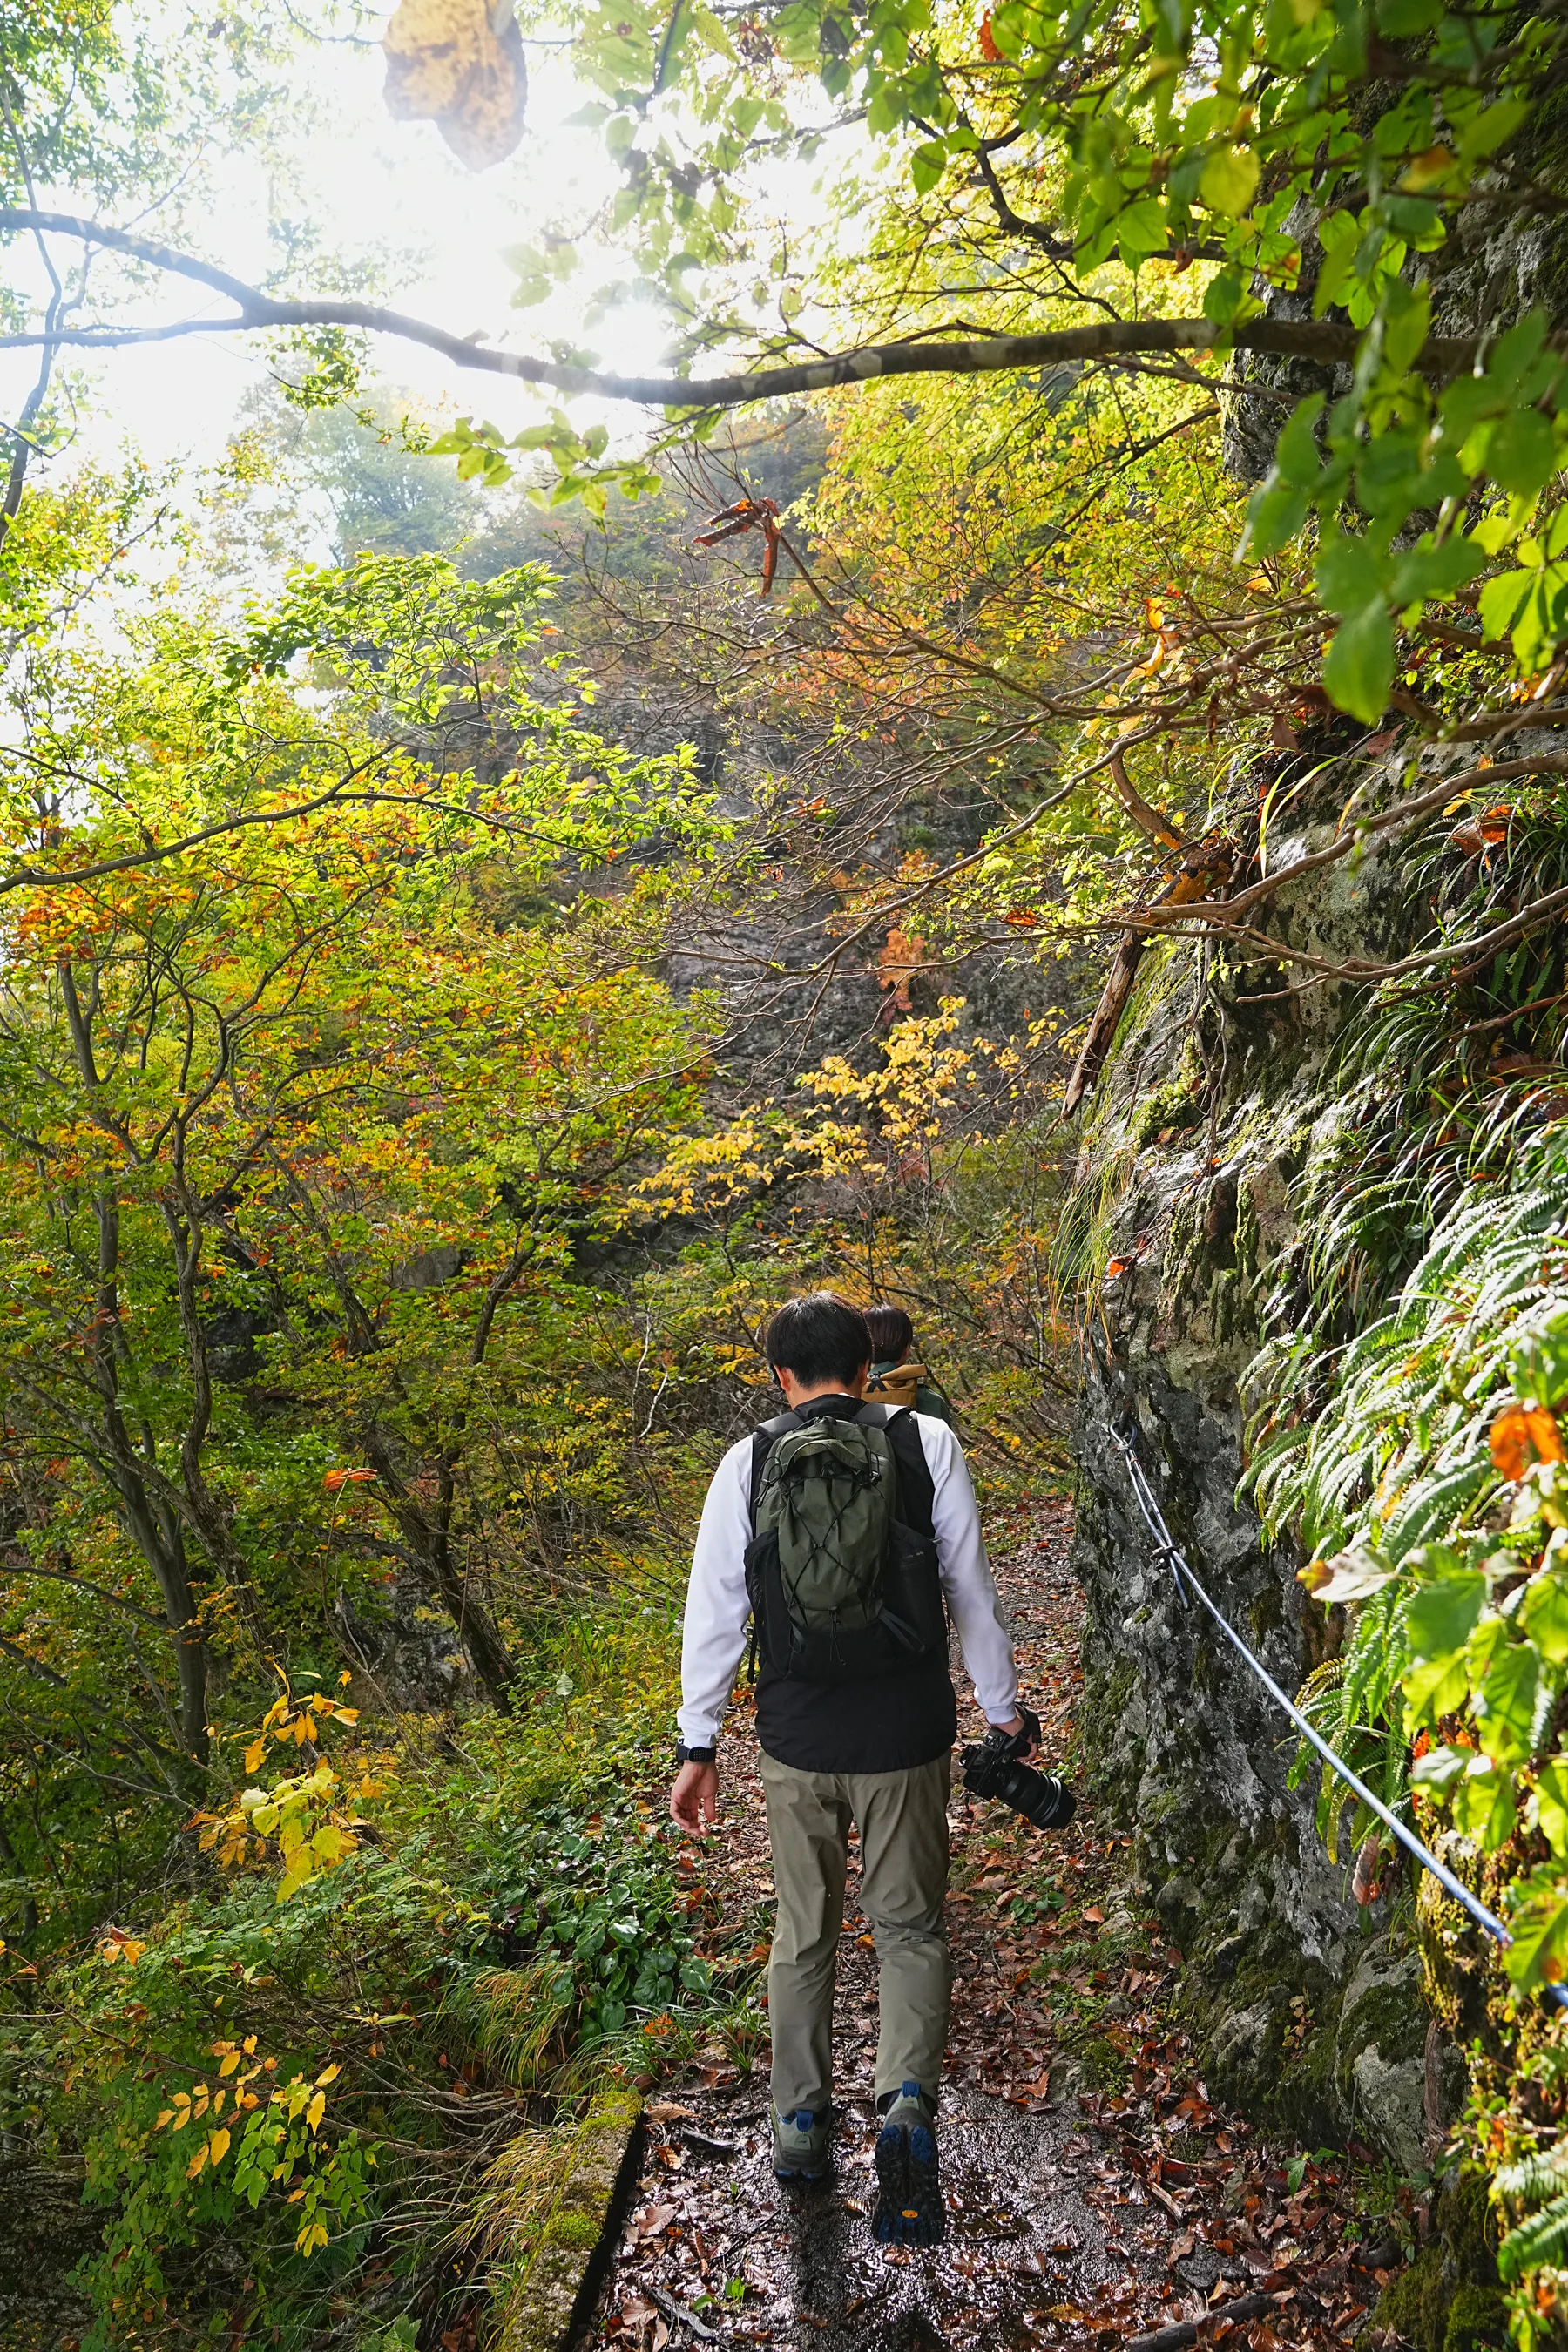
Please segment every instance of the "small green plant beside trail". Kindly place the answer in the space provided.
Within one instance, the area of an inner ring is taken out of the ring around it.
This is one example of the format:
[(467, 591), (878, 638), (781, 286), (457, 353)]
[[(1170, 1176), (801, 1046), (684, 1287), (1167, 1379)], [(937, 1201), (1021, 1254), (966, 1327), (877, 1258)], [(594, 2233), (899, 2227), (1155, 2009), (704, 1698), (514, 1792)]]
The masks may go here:
[[(1416, 1892), (1430, 1995), (1447, 2031), (1468, 2042), (1472, 2095), (1458, 2146), (1467, 2164), (1489, 2177), (1513, 2335), (1526, 2347), (1556, 2340), (1558, 2305), (1568, 2301), (1568, 2018), (1542, 1996), (1568, 1975), (1568, 1754), (1563, 1754), (1564, 1693), (1568, 1688), (1568, 1465), (1559, 1416), (1568, 1413), (1568, 1137), (1555, 1126), (1522, 1152), (1511, 1184), (1472, 1185), (1444, 1218), (1394, 1306), (1345, 1349), (1328, 1410), (1264, 1430), (1248, 1475), (1270, 1525), (1298, 1522), (1314, 1555), (1301, 1580), (1332, 1615), (1331, 1654), (1310, 1677), (1305, 1703), (1325, 1734), (1506, 1920), (1513, 1939), (1506, 1952), (1486, 1942), (1429, 1879)], [(1285, 1396), (1311, 1344), (1308, 1334), (1279, 1344), (1255, 1372)], [(1319, 1818), (1331, 1842), (1347, 1799), (1342, 1783), (1325, 1772)], [(1357, 1807), (1352, 1837), (1375, 1843), (1376, 1822)]]
[(326, 1696), (285, 1693), (237, 1764), (255, 1778), (200, 1832), (221, 1875), (198, 1872), (154, 1925), (101, 1932), (89, 1956), (43, 1972), (13, 1968), (3, 2010), (6, 2061), (40, 2157), (82, 2165), (83, 2194), (103, 2221), (102, 2242), (77, 2281), (92, 2311), (83, 2352), (136, 2344), (229, 2342), (237, 2324), (251, 2340), (301, 2347), (349, 2315), (367, 2336), (411, 2314), (421, 2326), (466, 2283), (447, 2242), (491, 2169), (521, 2132), (571, 2122), (595, 2086), (647, 2087), (706, 2036), (752, 2035), (751, 1964), (710, 1944), (706, 1898), (678, 1886), (667, 1825), (636, 1790), (656, 1778), (671, 1693), (668, 1612), (626, 1605), (598, 1617), (590, 1646), (567, 1632), (529, 1659), (534, 1702), (514, 1720), (483, 1715), (453, 1732), (429, 1719), (407, 1721), (395, 1748), (364, 1738), (352, 1710)]

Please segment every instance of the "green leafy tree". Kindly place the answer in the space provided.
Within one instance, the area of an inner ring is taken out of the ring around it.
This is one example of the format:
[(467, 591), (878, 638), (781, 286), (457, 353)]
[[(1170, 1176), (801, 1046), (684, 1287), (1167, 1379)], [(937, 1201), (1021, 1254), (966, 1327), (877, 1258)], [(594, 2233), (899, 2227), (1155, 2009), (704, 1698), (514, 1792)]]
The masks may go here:
[[(1, 1017), (9, 1313), (1, 1378), (16, 1522), (3, 1575), (13, 1612), (5, 1646), (66, 1750), (65, 1777), (133, 1767), (138, 1794), (178, 1811), (209, 1759), (216, 1656), (253, 1681), (291, 1625), (366, 1472), (391, 1554), (350, 1514), (350, 1582), (372, 1596), (391, 1556), (452, 1622), (483, 1685), (504, 1703), (512, 1671), (484, 1542), (528, 1458), (530, 1332), (557, 1333), (576, 1237), (614, 1227), (622, 1173), (685, 1096), (689, 1025), (636, 963), (668, 916), (664, 885), (633, 886), (615, 928), (596, 919), (593, 880), (655, 838), (701, 851), (710, 825), (683, 761), (634, 762), (530, 693), (527, 670), (544, 583), (531, 572), (469, 587), (439, 558), (408, 564), (365, 557), (351, 572), (305, 573), (237, 639), (170, 612), (141, 624), (124, 655), (83, 648), (59, 664), (8, 819), (21, 856), (46, 839), (79, 879), (29, 898), (12, 932)], [(152, 830), (176, 825), (188, 846), (149, 866), (139, 852)], [(299, 815), (257, 823), (279, 798)]]

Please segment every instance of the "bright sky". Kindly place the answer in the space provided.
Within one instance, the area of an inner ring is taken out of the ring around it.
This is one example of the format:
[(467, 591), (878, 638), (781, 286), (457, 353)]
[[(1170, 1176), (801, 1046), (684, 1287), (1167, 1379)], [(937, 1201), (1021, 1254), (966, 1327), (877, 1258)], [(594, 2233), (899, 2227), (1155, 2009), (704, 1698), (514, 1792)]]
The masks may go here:
[[(587, 341), (615, 368), (644, 368), (657, 361), (665, 336), (657, 317), (629, 305), (586, 335), (576, 315), (594, 274), (590, 270), (550, 303), (521, 312), (510, 304), (515, 279), (500, 257), (503, 247), (532, 238), (552, 216), (587, 217), (613, 182), (598, 133), (562, 126), (585, 97), (552, 52), (531, 46), (528, 128), (519, 150), (504, 163), (476, 174), (456, 159), (433, 122), (394, 122), (384, 110), (380, 49), (344, 45), (313, 53), (307, 71), (321, 116), (296, 148), (300, 186), (278, 192), (277, 210), (295, 218), (303, 211), (323, 223), (327, 240), (350, 257), (376, 247), (420, 256), (407, 273), (396, 269), (393, 306), (466, 336), (480, 329), (493, 341), (512, 328), (519, 346), (555, 335)], [(98, 389), (78, 447), (109, 458), (127, 434), (149, 458), (209, 461), (220, 453), (245, 391), (268, 372), (260, 338), (219, 334), (121, 351), (89, 362)], [(543, 414), (538, 395), (498, 377), (464, 373), (413, 345), (378, 338), (374, 361), (386, 379), (514, 431)], [(242, 156), (224, 167), (205, 255), (245, 279), (259, 279), (273, 260), (267, 234), (275, 197), (264, 167)], [(222, 306), (194, 285), (172, 278), (136, 305), (138, 318), (151, 322), (201, 316)], [(0, 414), (15, 416), (37, 367), (32, 352), (0, 354)], [(10, 266), (24, 275), (24, 249), (13, 247)]]

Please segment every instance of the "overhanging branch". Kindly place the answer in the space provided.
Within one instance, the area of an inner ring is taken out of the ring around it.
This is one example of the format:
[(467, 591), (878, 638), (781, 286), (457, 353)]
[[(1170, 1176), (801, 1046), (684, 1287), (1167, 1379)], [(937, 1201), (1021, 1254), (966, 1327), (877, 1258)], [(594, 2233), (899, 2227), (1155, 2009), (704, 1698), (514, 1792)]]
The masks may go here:
[[(230, 315), (148, 328), (84, 327), (0, 335), (0, 349), (61, 347), (105, 349), (196, 333), (334, 327), (394, 337), (432, 349), (457, 366), (553, 389), (678, 411), (721, 410), (889, 377), (984, 373), (1224, 349), (1331, 363), (1352, 361), (1360, 335), (1349, 325), (1260, 318), (1227, 330), (1202, 317), (1108, 321), (1029, 335), (983, 335), (954, 341), (881, 344), (827, 358), (711, 377), (619, 375), (495, 349), (383, 306), (345, 299), (295, 299), (273, 297), (220, 269), (156, 242), (66, 214), (11, 206), (0, 209), (0, 232), (55, 234), (117, 252), (220, 293), (237, 306)], [(1447, 375), (1470, 367), (1478, 348), (1476, 338), (1434, 338), (1424, 347), (1423, 362), (1433, 374)]]

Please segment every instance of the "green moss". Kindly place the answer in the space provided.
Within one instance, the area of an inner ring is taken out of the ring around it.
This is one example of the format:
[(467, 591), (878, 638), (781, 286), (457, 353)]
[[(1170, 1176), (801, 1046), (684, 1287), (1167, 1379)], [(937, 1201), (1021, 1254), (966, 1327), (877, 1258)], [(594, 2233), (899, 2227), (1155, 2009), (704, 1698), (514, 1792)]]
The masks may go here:
[(1283, 1591), (1279, 1584), (1271, 1580), (1251, 1606), (1248, 1612), (1249, 1620), (1255, 1637), (1261, 1640), (1281, 1624), (1284, 1618)]
[(1501, 2293), (1468, 2283), (1458, 2287), (1448, 2308), (1441, 2352), (1479, 2352), (1479, 2347), (1503, 2347), (1508, 2342), (1507, 2312)]
[(1508, 2343), (1506, 2311), (1487, 2228), (1488, 2209), (1484, 2186), (1470, 2180), (1440, 2197), (1434, 2216), (1436, 2236), (1401, 2277), (1384, 2291), (1373, 2315), (1373, 2327), (1392, 2328), (1422, 2352), (1483, 2352), (1483, 2347), (1502, 2347)]
[(551, 2219), (544, 2233), (546, 2239), (552, 2242), (589, 2250), (597, 2243), (600, 2232), (598, 2224), (588, 2215), (579, 2211), (567, 2210), (557, 2211)]
[(1385, 2063), (1417, 2054), (1424, 2048), (1427, 2021), (1426, 2012), (1410, 1986), (1394, 1982), (1376, 1986), (1363, 1996), (1342, 2019), (1339, 2038), (1350, 2060), (1356, 2052), (1375, 2046)]
[(1094, 2090), (1112, 2094), (1123, 2092), (1127, 2088), (1129, 2071), (1125, 2056), (1113, 2042), (1102, 2035), (1088, 2035), (1080, 2041), (1077, 2035), (1070, 2032), (1064, 2038), (1080, 2061), (1085, 2079)]
[(1085, 1701), (1079, 1712), (1077, 1728), (1079, 1751), (1087, 1778), (1097, 1794), (1119, 1810), (1131, 1810), (1142, 1763), (1141, 1749), (1132, 1753), (1119, 1746), (1120, 1729), (1139, 1681), (1133, 1660), (1122, 1654), (1101, 1672), (1092, 1673), (1086, 1681)]
[(1130, 1120), (1130, 1132), (1135, 1144), (1142, 1150), (1157, 1135), (1168, 1129), (1183, 1130), (1197, 1125), (1203, 1115), (1203, 1103), (1197, 1088), (1201, 1081), (1185, 1075), (1184, 1066), (1168, 1084), (1152, 1091), (1140, 1101)]
[(1435, 2244), (1425, 2249), (1410, 2267), (1383, 2293), (1373, 2315), (1374, 2326), (1391, 2329), (1424, 2352), (1441, 2352), (1452, 2292), (1444, 2283), (1443, 2248)]

